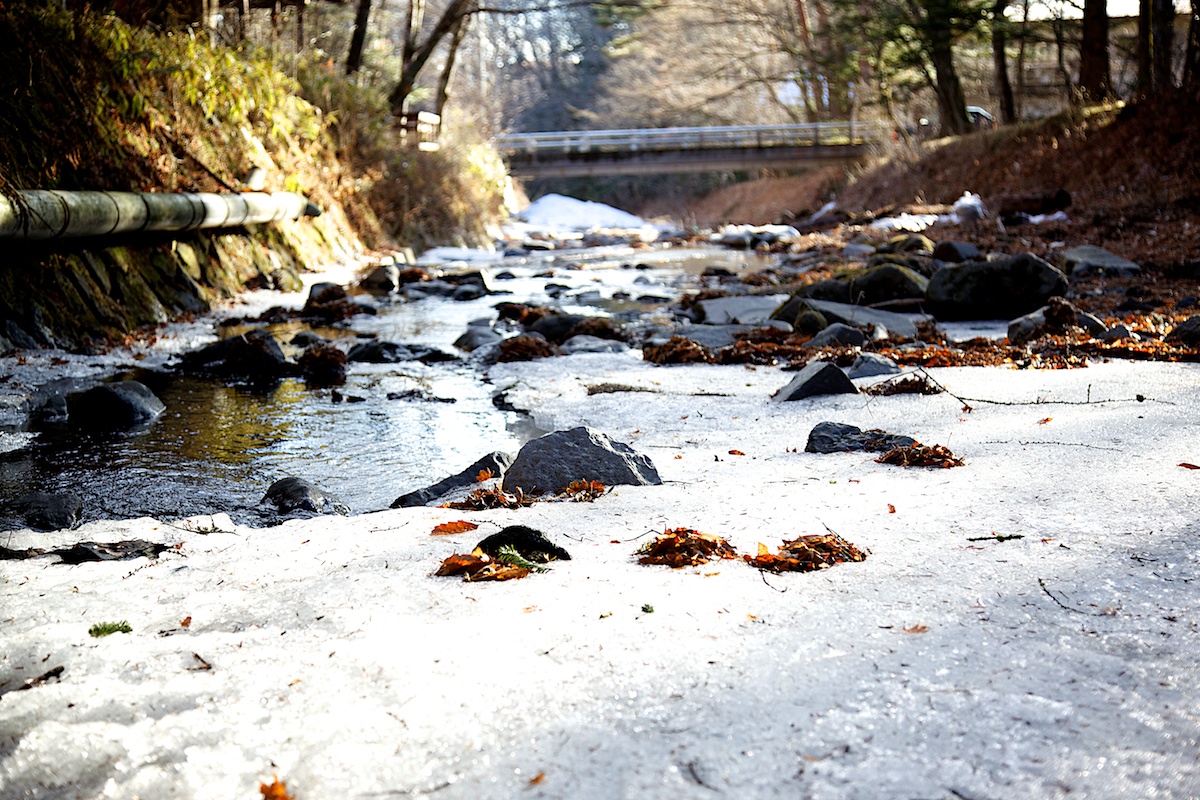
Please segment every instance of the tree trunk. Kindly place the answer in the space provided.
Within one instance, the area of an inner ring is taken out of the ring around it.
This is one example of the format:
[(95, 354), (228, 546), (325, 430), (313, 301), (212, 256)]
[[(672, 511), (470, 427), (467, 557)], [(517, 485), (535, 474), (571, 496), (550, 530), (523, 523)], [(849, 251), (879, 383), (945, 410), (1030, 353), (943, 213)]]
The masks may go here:
[(1174, 0), (1152, 0), (1152, 58), (1153, 86), (1156, 93), (1166, 93), (1174, 87), (1174, 76), (1172, 66), (1172, 60), (1174, 40)]
[(1139, 9), (1137, 39), (1137, 91), (1142, 94), (1150, 94), (1153, 90), (1151, 63), (1152, 44), (1151, 23), (1152, 16), (1151, 9), (1151, 0), (1139, 0)]
[[(405, 47), (402, 56), (401, 73), (397, 84), (389, 95), (389, 105), (394, 115), (401, 116), (404, 112), (408, 97), (412, 92), (421, 73), (439, 44), (453, 31), (458, 21), (474, 13), (477, 9), (477, 0), (450, 0), (436, 23), (423, 40), (418, 40), (415, 24), (407, 32)], [(423, 2), (412, 0), (410, 7), (410, 18), (415, 7), (419, 5), (423, 12)]]
[(451, 34), (446, 60), (439, 77), (435, 100), (435, 113), (441, 116), (448, 100), (448, 89), (458, 52), (462, 41), (469, 27), (470, 17), (459, 17)]
[(1007, 44), (1007, 25), (1006, 10), (1011, 0), (995, 0), (993, 8), (992, 31), (993, 55), (996, 91), (1000, 106), (1000, 120), (1006, 124), (1016, 123), (1017, 118), (1015, 102), (1012, 85), (1008, 74), (1006, 50)]
[(948, 5), (941, 2), (925, 3), (928, 14), (925, 23), (928, 40), (930, 61), (935, 71), (935, 91), (940, 115), (940, 131), (942, 135), (960, 135), (968, 132), (968, 124), (962, 87), (953, 61), (952, 22)]
[(1188, 36), (1183, 72), (1183, 89), (1193, 92), (1200, 90), (1200, 6), (1196, 0), (1192, 0)]
[(1079, 81), (1079, 87), (1089, 101), (1099, 101), (1110, 93), (1108, 33), (1109, 22), (1106, 0), (1085, 0), (1083, 10)]
[(345, 71), (347, 75), (352, 75), (361, 69), (363, 53), (372, 0), (358, 0), (358, 4), (352, 36), (346, 61)]
[(1073, 106), (1077, 104), (1078, 96), (1074, 89), (1071, 76), (1066, 64), (1065, 53), (1066, 48), (1065, 19), (1058, 17), (1051, 21), (1055, 39), (1058, 69), (1068, 103)]

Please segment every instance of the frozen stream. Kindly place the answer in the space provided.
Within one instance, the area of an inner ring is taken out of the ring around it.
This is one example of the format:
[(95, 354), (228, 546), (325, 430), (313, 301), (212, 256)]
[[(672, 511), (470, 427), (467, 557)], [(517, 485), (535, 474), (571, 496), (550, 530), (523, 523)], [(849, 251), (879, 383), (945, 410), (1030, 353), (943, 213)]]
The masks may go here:
[[(500, 389), (485, 382), (483, 371), (468, 363), (351, 364), (347, 384), (338, 391), (363, 402), (335, 402), (330, 389), (311, 390), (298, 378), (260, 389), (183, 376), (169, 369), (173, 356), (214, 338), (214, 319), (204, 324), (170, 330), (145, 351), (97, 357), (26, 354), (24, 365), (9, 357), (3, 366), (16, 378), (1, 387), (8, 410), (19, 408), (31, 389), (53, 377), (127, 374), (150, 386), (168, 407), (162, 417), (142, 432), (84, 436), (62, 425), (39, 425), (13, 413), (4, 430), (7, 452), (0, 456), (0, 502), (28, 492), (75, 492), (83, 497), (84, 520), (156, 517), (164, 520), (223, 511), (247, 525), (263, 520), (258, 503), (273, 480), (298, 475), (340, 497), (356, 514), (386, 508), (397, 496), (441, 479), (494, 450), (515, 451), (534, 430), (517, 414), (496, 408), (491, 397)], [(497, 261), (482, 267), (496, 293), (468, 303), (431, 298), (411, 302), (361, 296), (380, 313), (355, 317), (344, 327), (317, 331), (343, 343), (366, 334), (386, 341), (431, 345), (454, 353), (453, 342), (473, 319), (495, 319), (494, 305), (504, 300), (555, 305), (574, 313), (624, 312), (629, 318), (665, 319), (661, 303), (637, 302), (639, 295), (676, 300), (684, 288), (695, 287), (703, 267), (761, 268), (766, 262), (750, 254), (727, 251), (637, 251), (614, 249)], [(244, 306), (218, 316), (252, 315), (271, 305), (302, 305), (306, 296), (260, 292), (246, 297)], [(271, 330), (285, 344), (300, 329), (282, 325)], [(430, 400), (388, 399), (415, 389)], [(569, 287), (555, 300), (545, 292), (550, 283)]]

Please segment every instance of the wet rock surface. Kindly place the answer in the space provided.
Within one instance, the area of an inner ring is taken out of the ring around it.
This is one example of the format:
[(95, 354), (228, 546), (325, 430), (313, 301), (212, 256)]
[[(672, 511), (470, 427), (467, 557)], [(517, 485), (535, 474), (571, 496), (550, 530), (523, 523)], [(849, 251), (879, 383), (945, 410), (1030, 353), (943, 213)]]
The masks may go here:
[(504, 475), (502, 486), (505, 491), (512, 492), (519, 489), (529, 496), (560, 491), (576, 481), (596, 481), (606, 485), (656, 485), (662, 483), (658, 472), (648, 457), (633, 450), (629, 445), (612, 439), (604, 433), (585, 427), (578, 427), (570, 430), (551, 433), (526, 443)]
[(276, 510), (284, 514), (301, 511), (317, 514), (333, 513), (345, 515), (350, 513), (350, 508), (336, 498), (306, 480), (296, 477), (289, 477), (273, 482), (260, 502), (274, 506)]

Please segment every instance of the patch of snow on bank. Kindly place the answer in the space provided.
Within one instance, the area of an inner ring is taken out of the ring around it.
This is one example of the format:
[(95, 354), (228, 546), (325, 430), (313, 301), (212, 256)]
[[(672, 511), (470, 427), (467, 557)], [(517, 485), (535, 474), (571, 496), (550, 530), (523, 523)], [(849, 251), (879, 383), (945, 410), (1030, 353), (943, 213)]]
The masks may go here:
[(547, 194), (532, 203), (515, 217), (523, 222), (548, 228), (561, 228), (571, 230), (593, 230), (606, 228), (639, 229), (646, 225), (645, 221), (634, 215), (599, 202), (581, 200), (557, 194)]

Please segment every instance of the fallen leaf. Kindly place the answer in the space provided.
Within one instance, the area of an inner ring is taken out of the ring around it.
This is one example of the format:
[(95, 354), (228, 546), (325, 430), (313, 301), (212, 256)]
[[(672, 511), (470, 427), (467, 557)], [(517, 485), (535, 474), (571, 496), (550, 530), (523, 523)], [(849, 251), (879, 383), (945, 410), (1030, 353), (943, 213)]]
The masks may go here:
[(887, 507), (888, 507), (888, 510), (889, 514), (895, 514), (896, 512), (896, 507), (892, 504), (889, 503)]
[(291, 796), (287, 794), (286, 784), (274, 777), (271, 784), (260, 783), (260, 791), (264, 800), (294, 800)]
[(188, 616), (181, 620), (180, 619), (179, 625), (184, 628), (189, 628), (192, 621), (192, 616)]
[(683, 458), (682, 454), (678, 454), (674, 456), (675, 460), (680, 460)]
[(1193, 464), (1184, 462), (1177, 465), (1183, 468), (1194, 470), (1200, 470), (1200, 466)]
[(450, 535), (472, 531), (479, 527), (477, 524), (463, 520), (444, 522), (434, 527), (431, 532), (432, 536)]
[(1048, 424), (1048, 423), (1052, 421), (1052, 417), (1047, 417), (1040, 420), (1039, 420), (1037, 424), (1042, 425)]
[(529, 786), (535, 786), (540, 784), (544, 781), (545, 775), (544, 771), (540, 772), (528, 781)]
[(911, 626), (906, 626), (903, 630), (907, 633), (923, 633), (928, 631), (928, 627), (922, 624), (915, 624)]
[(742, 451), (734, 449), (729, 451), (730, 456), (731, 455), (739, 456), (743, 456), (746, 454), (742, 452)]
[(495, 473), (492, 470), (484, 468), (476, 475), (476, 482), (482, 483), (495, 477)]

